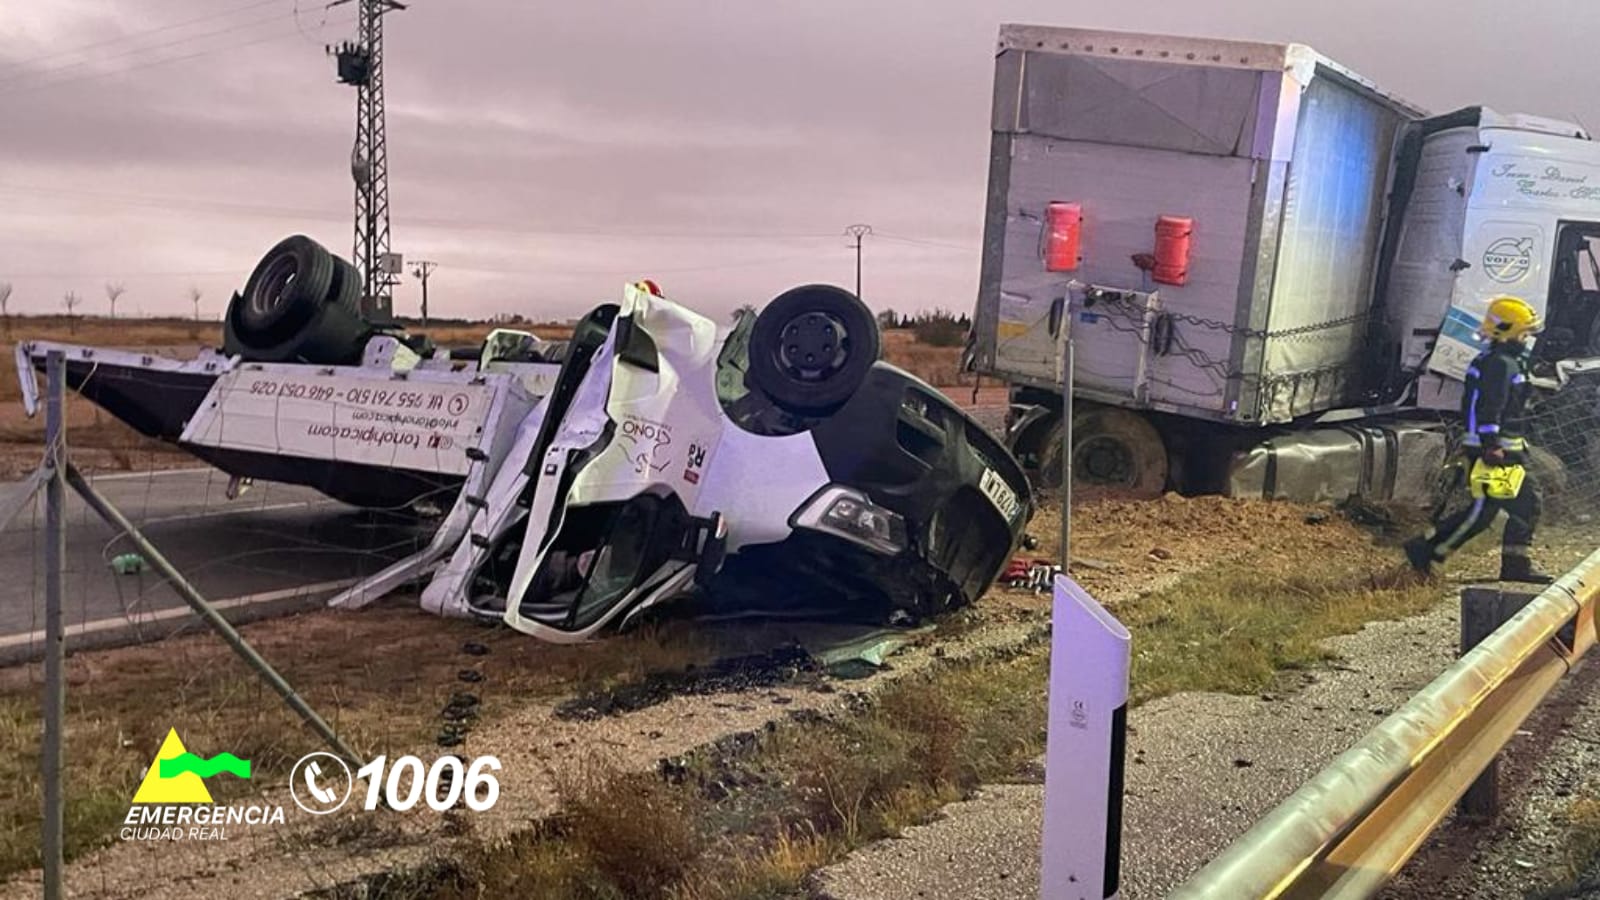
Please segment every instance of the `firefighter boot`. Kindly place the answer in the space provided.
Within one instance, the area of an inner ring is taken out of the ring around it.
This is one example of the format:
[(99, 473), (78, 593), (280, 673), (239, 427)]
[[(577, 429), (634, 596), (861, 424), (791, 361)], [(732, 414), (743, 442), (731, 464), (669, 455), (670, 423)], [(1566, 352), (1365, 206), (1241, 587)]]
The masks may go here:
[(1435, 554), (1433, 545), (1423, 537), (1416, 537), (1405, 542), (1403, 549), (1409, 563), (1418, 574), (1426, 578), (1433, 576), (1432, 566)]
[(1552, 583), (1553, 577), (1539, 569), (1527, 555), (1505, 554), (1502, 557), (1499, 581), (1544, 585)]

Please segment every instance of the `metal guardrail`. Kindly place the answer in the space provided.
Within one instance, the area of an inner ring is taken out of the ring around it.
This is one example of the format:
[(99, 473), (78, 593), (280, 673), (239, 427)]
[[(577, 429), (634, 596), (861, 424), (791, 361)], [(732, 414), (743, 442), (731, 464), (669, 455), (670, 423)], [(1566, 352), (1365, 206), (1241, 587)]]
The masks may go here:
[(1596, 643), (1596, 598), (1600, 596), (1600, 550), (1537, 596), (1532, 602), (1278, 806), (1170, 896), (1184, 900), (1246, 900), (1250, 898), (1369, 897), (1376, 893), (1405, 863), (1577, 659)]

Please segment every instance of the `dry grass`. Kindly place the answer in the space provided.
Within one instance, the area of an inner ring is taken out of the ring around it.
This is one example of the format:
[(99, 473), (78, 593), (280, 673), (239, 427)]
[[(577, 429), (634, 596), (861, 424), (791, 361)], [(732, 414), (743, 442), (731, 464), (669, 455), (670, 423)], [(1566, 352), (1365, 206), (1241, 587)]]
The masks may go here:
[(938, 347), (918, 342), (910, 330), (896, 329), (883, 332), (883, 359), (915, 375), (935, 387), (951, 387), (971, 384), (974, 376), (969, 373), (962, 373), (960, 365), (961, 347)]
[[(748, 900), (805, 896), (808, 875), (862, 845), (928, 820), (942, 805), (969, 795), (980, 785), (1009, 778), (1043, 750), (1048, 654), (1037, 645), (1013, 657), (983, 660), (885, 686), (861, 712), (825, 721), (781, 726), (751, 749), (691, 765), (694, 776), (677, 786), (632, 774), (617, 791), (587, 790), (587, 798), (616, 797), (617, 808), (605, 816), (589, 805), (581, 813), (589, 830), (581, 840), (568, 831), (544, 829), (511, 849), (487, 850), (455, 873), (451, 896), (514, 896), (522, 884), (561, 885), (537, 894), (557, 900), (602, 900), (622, 896), (661, 900)], [(1372, 621), (1415, 614), (1438, 602), (1440, 589), (1396, 578), (1391, 555), (1355, 541), (1349, 553), (1299, 556), (1269, 568), (1244, 560), (1230, 561), (1117, 609), (1135, 637), (1134, 702), (1188, 689), (1252, 693), (1267, 687), (1281, 670), (1312, 666), (1330, 655), (1321, 642)], [(651, 863), (623, 886), (616, 856), (594, 853), (596, 827), (607, 832), (598, 847), (630, 846), (636, 833), (670, 833), (675, 847), (672, 866)], [(746, 786), (707, 804), (701, 791), (708, 782)], [(698, 811), (697, 839), (679, 832), (684, 810)], [(636, 804), (633, 798), (663, 791), (679, 799)], [(699, 840), (704, 848), (694, 860), (681, 859)]]
[[(562, 785), (564, 837), (576, 853), (591, 861), (599, 877), (617, 888), (624, 897), (646, 897), (659, 886), (683, 880), (708, 844), (708, 836), (699, 827), (704, 805), (702, 798), (691, 791), (676, 790), (654, 775), (637, 773), (621, 775), (603, 762), (583, 768), (575, 782)], [(537, 880), (507, 887), (502, 896), (528, 896)]]
[[(594, 766), (563, 791), (564, 813), (505, 846), (488, 848), (445, 871), (419, 875), (406, 887), (390, 885), (384, 896), (461, 898), (495, 896), (535, 896), (552, 900), (748, 900), (796, 896), (808, 875), (861, 843), (900, 831), (984, 782), (1009, 776), (1043, 744), (1045, 655), (1035, 651), (956, 668), (933, 678), (910, 679), (888, 686), (860, 713), (822, 722), (784, 724), (752, 746), (692, 761), (689, 776), (673, 784), (654, 774), (619, 774)], [(745, 786), (720, 790), (711, 801), (706, 790), (710, 784)]]
[(1565, 861), (1564, 871), (1557, 874), (1566, 885), (1574, 885), (1587, 874), (1600, 871), (1600, 782), (1593, 782), (1583, 794), (1571, 804), (1566, 813), (1568, 826), (1564, 849)]
[[(597, 647), (548, 645), (503, 630), (433, 617), (415, 609), (381, 608), (360, 613), (319, 612), (244, 627), (244, 634), (357, 750), (369, 756), (417, 746), (441, 729), (440, 711), (454, 690), (479, 693), (486, 721), (533, 699), (589, 690), (701, 665), (728, 652), (715, 635), (681, 628), (645, 629)], [(103, 844), (126, 811), (135, 787), (169, 727), (177, 727), (187, 745), (207, 755), (226, 750), (251, 761), (257, 776), (250, 783), (219, 779), (210, 785), (220, 798), (247, 795), (255, 785), (281, 783), (296, 758), (318, 747), (316, 739), (216, 637), (203, 633), (142, 647), (73, 654), (68, 660), (67, 783), (69, 855)], [(38, 666), (0, 669), (0, 877), (37, 865), (40, 786), (38, 779)], [(483, 681), (464, 685), (456, 676), (463, 668), (482, 671)], [(482, 643), (491, 652), (481, 657), (462, 652), (466, 641)]]

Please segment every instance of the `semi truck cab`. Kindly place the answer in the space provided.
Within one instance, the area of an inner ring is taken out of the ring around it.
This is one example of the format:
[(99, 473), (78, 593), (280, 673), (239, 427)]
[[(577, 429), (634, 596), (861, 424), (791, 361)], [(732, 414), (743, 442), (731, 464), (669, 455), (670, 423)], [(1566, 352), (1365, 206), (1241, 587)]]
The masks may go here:
[(1400, 377), (1391, 392), (1415, 378), (1419, 407), (1452, 409), (1459, 405), (1461, 379), (1479, 347), (1475, 334), (1489, 300), (1504, 293), (1522, 297), (1543, 313), (1547, 326), (1536, 347), (1536, 357), (1548, 371), (1561, 362), (1600, 357), (1600, 198), (1600, 148), (1579, 125), (1529, 116), (1506, 116), (1481, 107), (1414, 122), (1397, 153), (1391, 203), (1395, 220), (1384, 280), (1378, 285), (1377, 309), (1389, 309), (1387, 343), (1401, 352), (1381, 364)]

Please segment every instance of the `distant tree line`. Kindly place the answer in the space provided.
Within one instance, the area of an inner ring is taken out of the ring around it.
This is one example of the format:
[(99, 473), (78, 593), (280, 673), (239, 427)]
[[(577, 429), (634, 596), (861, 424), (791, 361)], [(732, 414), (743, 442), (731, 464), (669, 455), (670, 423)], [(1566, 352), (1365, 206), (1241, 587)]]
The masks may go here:
[(962, 346), (971, 325), (970, 317), (964, 313), (958, 315), (942, 308), (937, 309), (919, 312), (914, 315), (902, 315), (891, 309), (882, 310), (877, 316), (880, 327), (885, 330), (898, 329), (910, 329), (918, 342), (933, 346)]

